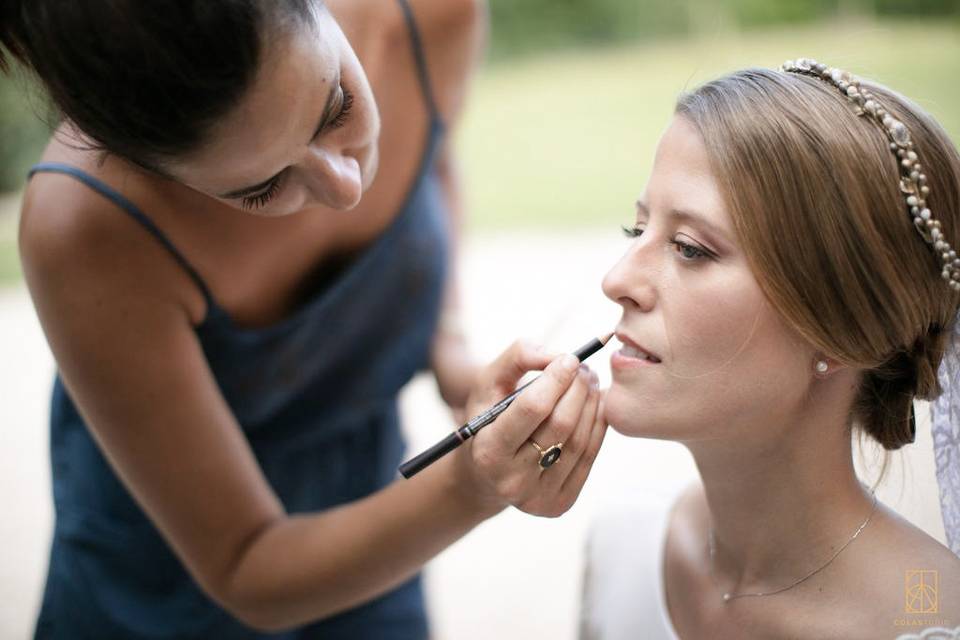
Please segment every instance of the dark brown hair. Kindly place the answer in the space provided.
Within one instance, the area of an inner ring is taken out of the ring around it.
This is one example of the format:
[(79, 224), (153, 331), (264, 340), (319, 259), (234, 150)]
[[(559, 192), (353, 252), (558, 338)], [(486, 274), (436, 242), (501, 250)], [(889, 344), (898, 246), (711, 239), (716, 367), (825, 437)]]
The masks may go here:
[(71, 121), (95, 147), (121, 156), (148, 168), (156, 168), (164, 158), (174, 157), (199, 147), (214, 123), (231, 109), (254, 79), (266, 34), (274, 27), (312, 20), (321, 2), (308, 0), (257, 1), (253, 0), (78, 0), (72, 3), (49, 0), (0, 0), (0, 41), (8, 55), (0, 47), (0, 69), (10, 71), (12, 57), (39, 78), (60, 115)]
[[(885, 133), (874, 123), (857, 115), (841, 91), (821, 79), (751, 68), (708, 83), (679, 99), (676, 112), (693, 124), (701, 135), (757, 282), (785, 320), (817, 350), (862, 372), (850, 412), (850, 424), (860, 426), (886, 449), (896, 449), (913, 440), (908, 421), (912, 398), (935, 399), (942, 391), (936, 376), (958, 308), (960, 297), (942, 280), (940, 259), (915, 230), (901, 191), (898, 159), (890, 150)], [(906, 124), (930, 185), (929, 208), (941, 222), (944, 238), (953, 246), (960, 246), (960, 154), (938, 123), (915, 104), (885, 87), (863, 81), (893, 116)]]

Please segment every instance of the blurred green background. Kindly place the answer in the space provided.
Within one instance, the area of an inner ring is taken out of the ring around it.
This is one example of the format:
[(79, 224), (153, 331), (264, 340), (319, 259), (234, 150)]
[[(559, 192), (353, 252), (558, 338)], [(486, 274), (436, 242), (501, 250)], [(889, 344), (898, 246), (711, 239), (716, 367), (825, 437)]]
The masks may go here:
[[(488, 58), (472, 89), (463, 120), (457, 132), (469, 215), (469, 230), (491, 232), (510, 230), (544, 231), (609, 226), (612, 232), (632, 217), (632, 202), (641, 192), (650, 168), (657, 139), (669, 121), (677, 94), (715, 76), (745, 66), (777, 67), (784, 59), (809, 56), (884, 83), (908, 95), (936, 116), (956, 141), (960, 135), (960, 0), (489, 0), (492, 27)], [(0, 284), (14, 282), (20, 277), (15, 245), (17, 197), (26, 168), (38, 155), (48, 132), (38, 116), (47, 117), (45, 108), (22, 79), (0, 79), (0, 194), (0, 240)]]

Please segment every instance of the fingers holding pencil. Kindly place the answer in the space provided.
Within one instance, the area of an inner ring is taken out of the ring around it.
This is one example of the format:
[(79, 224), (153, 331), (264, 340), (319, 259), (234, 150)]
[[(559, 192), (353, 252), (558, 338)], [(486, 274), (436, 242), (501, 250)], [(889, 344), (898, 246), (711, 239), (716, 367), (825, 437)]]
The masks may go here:
[(531, 452), (536, 453), (536, 449), (529, 442), (534, 442), (539, 446), (548, 447), (554, 444), (564, 443), (563, 452), (565, 456), (568, 447), (576, 443), (571, 440), (579, 426), (584, 420), (589, 409), (588, 404), (596, 375), (586, 365), (582, 364), (576, 378), (564, 392), (553, 408), (549, 416), (519, 446), (516, 455), (529, 460)]
[[(567, 477), (582, 473), (592, 465), (591, 449), (599, 404), (596, 375), (578, 365), (601, 349), (612, 336), (612, 332), (591, 340), (573, 353), (554, 358), (543, 350), (522, 342), (515, 343), (481, 373), (467, 407), (477, 415), (433, 446), (402, 464), (399, 472), (408, 478), (455, 450), (456, 489), (480, 508), (494, 512), (509, 504), (535, 515), (556, 516), (569, 509), (568, 495), (576, 497), (583, 482), (577, 475), (572, 484)], [(545, 366), (543, 373), (531, 382), (515, 387), (524, 373)], [(568, 455), (546, 482), (540, 477), (557, 464), (566, 445)], [(551, 442), (540, 446), (533, 437), (548, 438)], [(494, 429), (483, 429), (496, 421)], [(586, 454), (589, 464), (581, 462)]]
[(469, 399), (475, 403), (472, 409), (479, 413), (516, 389), (518, 383), (525, 374), (531, 371), (541, 371), (562, 354), (549, 352), (541, 346), (525, 340), (517, 340), (493, 361), (483, 372), (478, 383), (477, 396)]
[[(490, 493), (490, 497), (514, 505), (527, 501), (536, 490), (540, 468), (538, 463), (520, 459), (516, 452), (528, 441), (531, 434), (544, 422), (548, 420), (560, 399), (576, 380), (579, 368), (577, 359), (568, 354), (555, 359), (547, 365), (543, 372), (497, 419), (495, 424), (478, 432), (461, 454), (469, 458), (467, 465), (473, 469), (480, 489)], [(486, 371), (493, 377), (497, 375), (496, 368), (517, 367), (515, 359), (499, 359)], [(490, 401), (489, 397), (476, 398), (476, 407), (487, 407)], [(503, 393), (501, 388), (494, 393)]]
[[(467, 406), (470, 415), (479, 415), (516, 390), (518, 382), (529, 371), (543, 371), (542, 375), (521, 393), (497, 420), (497, 427), (484, 429), (483, 441), (494, 448), (493, 453), (500, 457), (512, 457), (537, 426), (548, 417), (561, 396), (575, 378), (579, 363), (575, 357), (568, 354), (552, 354), (524, 341), (517, 341), (479, 374), (477, 389), (471, 396)], [(508, 414), (521, 414), (510, 419), (511, 427), (503, 427), (503, 422)]]
[(567, 504), (567, 509), (575, 503), (585, 483), (599, 452), (608, 429), (608, 424), (606, 420), (604, 406), (606, 398), (606, 390), (598, 390), (597, 394), (598, 398), (597, 410), (588, 432), (588, 440), (578, 459), (573, 463), (573, 469), (566, 477), (559, 491), (559, 499), (561, 504)]
[[(538, 488), (529, 501), (519, 507), (524, 511), (550, 517), (560, 516), (570, 508), (579, 493), (568, 488), (572, 485), (582, 486), (587, 476), (579, 477), (583, 469), (589, 470), (590, 464), (580, 462), (593, 453), (592, 447), (596, 445), (597, 420), (601, 396), (596, 375), (593, 371), (584, 375), (587, 379), (587, 390), (582, 402), (578, 407), (575, 424), (563, 441), (562, 454), (553, 465), (540, 474)], [(573, 384), (561, 403), (573, 394)], [(530, 459), (529, 452), (524, 452), (526, 459)], [(536, 463), (536, 450), (532, 452)], [(543, 428), (542, 424), (535, 439)], [(556, 409), (560, 411), (560, 403)]]

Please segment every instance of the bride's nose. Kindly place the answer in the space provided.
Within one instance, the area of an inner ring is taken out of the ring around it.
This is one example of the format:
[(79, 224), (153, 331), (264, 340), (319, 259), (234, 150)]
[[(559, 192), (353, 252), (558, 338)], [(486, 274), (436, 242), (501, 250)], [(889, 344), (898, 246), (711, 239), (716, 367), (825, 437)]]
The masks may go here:
[(602, 290), (607, 297), (625, 308), (634, 307), (642, 311), (650, 311), (656, 304), (656, 289), (652, 278), (651, 269), (653, 265), (649, 264), (649, 257), (645, 257), (639, 242), (634, 242), (630, 248), (612, 268), (605, 275), (602, 282)]

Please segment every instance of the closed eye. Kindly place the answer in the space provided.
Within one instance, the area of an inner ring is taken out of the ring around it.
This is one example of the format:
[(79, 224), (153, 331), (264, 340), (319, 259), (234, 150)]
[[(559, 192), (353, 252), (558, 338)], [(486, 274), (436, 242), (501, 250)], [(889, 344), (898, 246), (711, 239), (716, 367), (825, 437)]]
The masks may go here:
[(253, 195), (243, 197), (241, 200), (241, 206), (245, 209), (250, 210), (262, 208), (278, 194), (281, 188), (283, 173), (281, 173), (272, 180), (263, 191)]
[(343, 94), (342, 105), (339, 112), (334, 118), (330, 120), (327, 126), (328, 129), (335, 129), (343, 126), (349, 117), (354, 101), (354, 97), (352, 93), (345, 88), (341, 88)]

